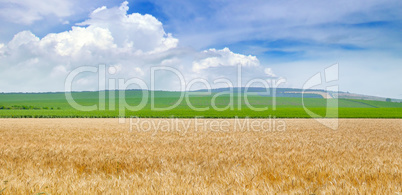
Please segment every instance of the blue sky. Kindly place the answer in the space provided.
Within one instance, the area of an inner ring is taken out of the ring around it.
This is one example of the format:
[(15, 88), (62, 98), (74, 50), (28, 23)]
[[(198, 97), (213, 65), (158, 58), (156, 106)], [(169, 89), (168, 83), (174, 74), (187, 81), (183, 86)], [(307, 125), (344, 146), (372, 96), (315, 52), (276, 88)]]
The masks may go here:
[[(282, 86), (301, 88), (306, 81), (316, 73), (333, 64), (339, 63), (339, 90), (402, 99), (402, 54), (402, 2), (397, 0), (320, 1), (316, 0), (298, 1), (258, 1), (229, 1), (223, 0), (207, 1), (151, 0), (129, 0), (127, 16), (138, 13), (142, 15), (149, 14), (161, 23), (163, 32), (178, 40), (177, 45), (169, 46), (169, 56), (175, 56), (171, 60), (178, 60), (179, 67), (195, 65), (194, 59), (187, 59), (186, 55), (198, 57), (199, 52), (215, 49), (216, 55), (221, 55), (224, 48), (228, 48), (225, 54), (231, 55), (254, 56), (258, 59), (257, 69), (270, 68), (276, 76), (286, 78), (287, 82)], [(44, 64), (40, 61), (50, 61), (45, 56), (52, 55), (30, 53), (30, 60), (13, 53), (23, 52), (21, 48), (11, 49), (10, 43), (14, 36), (22, 31), (29, 31), (40, 40), (52, 33), (60, 33), (72, 31), (72, 27), (77, 26), (86, 27), (91, 25), (106, 28), (101, 22), (111, 21), (107, 18), (91, 19), (91, 14), (96, 9), (106, 5), (106, 9), (117, 8), (122, 5), (123, 1), (70, 1), (64, 0), (39, 2), (31, 0), (22, 0), (17, 3), (9, 0), (0, 0), (0, 44), (3, 44), (3, 54), (0, 52), (0, 64), (4, 75), (13, 73), (13, 67), (16, 63), (23, 67), (32, 67), (32, 59), (38, 64)], [(2, 78), (0, 82), (4, 91), (31, 91), (62, 90), (59, 86), (41, 87), (20, 87), (22, 82), (16, 78)], [(55, 61), (63, 70), (70, 71), (79, 60), (71, 60), (72, 56), (62, 61)], [(49, 73), (55, 68), (47, 65), (39, 68), (41, 72)], [(124, 61), (108, 59), (103, 63), (113, 63), (125, 66)], [(125, 36), (131, 36), (135, 31), (128, 31)], [(144, 68), (146, 61), (140, 60), (143, 65), (137, 67)], [(77, 24), (90, 20), (85, 26)], [(112, 33), (113, 40), (118, 40), (117, 35)], [(11, 82), (16, 83), (10, 87), (4, 85)], [(142, 49), (152, 46), (138, 46)], [(253, 64), (252, 59), (246, 58), (251, 61), (246, 63)], [(117, 56), (107, 56), (112, 59)], [(223, 58), (220, 62), (227, 62)], [(107, 14), (101, 17), (111, 16)], [(28, 49), (24, 47), (24, 53)]]

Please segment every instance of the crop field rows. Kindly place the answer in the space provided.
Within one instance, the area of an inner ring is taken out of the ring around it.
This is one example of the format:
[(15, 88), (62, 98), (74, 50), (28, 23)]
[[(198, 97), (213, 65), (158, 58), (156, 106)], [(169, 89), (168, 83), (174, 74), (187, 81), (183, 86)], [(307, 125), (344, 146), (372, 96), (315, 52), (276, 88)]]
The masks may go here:
[[(163, 92), (159, 91), (155, 92), (155, 98), (150, 98), (146, 99), (144, 106), (139, 109), (130, 109), (130, 107), (136, 107), (143, 101), (142, 92), (136, 91), (126, 91), (124, 100), (119, 99), (117, 91), (114, 94), (109, 91), (105, 93), (106, 99), (99, 100), (99, 92), (75, 92), (72, 96), (78, 105), (86, 106), (95, 106), (96, 109), (83, 111), (74, 107), (68, 102), (64, 93), (54, 93), (32, 94), (28, 93), (10, 94), (0, 94), (0, 118), (103, 118), (130, 117), (135, 116), (143, 118), (164, 118), (168, 117), (189, 118), (199, 117), (212, 118), (232, 118), (236, 117), (245, 118), (267, 118), (271, 117), (282, 118), (312, 118), (305, 110), (308, 109), (316, 114), (320, 117), (331, 118), (402, 118), (402, 103), (394, 102), (386, 102), (366, 100), (334, 99), (287, 97), (269, 97), (253, 94), (231, 97), (227, 95), (223, 95), (216, 98), (212, 95), (202, 96), (193, 95), (187, 99), (185, 98), (180, 101), (180, 92)], [(336, 101), (336, 107), (330, 107)], [(109, 98), (111, 93), (114, 98)], [(152, 92), (148, 92), (149, 97)]]
[[(259, 193), (342, 194), (396, 194), (402, 192), (402, 119), (339, 119), (339, 130), (331, 130), (312, 119), (276, 119), (260, 129), (238, 129), (237, 124), (262, 124), (266, 119), (245, 119), (201, 119), (197, 121), (190, 119), (179, 119), (175, 121), (179, 124), (166, 129), (153, 125), (166, 122), (165, 119), (136, 119), (135, 123), (127, 119), (126, 124), (119, 124), (117, 119), (0, 119), (0, 191), (4, 194), (35, 194), (39, 193), (60, 194), (94, 194), (98, 193), (117, 194), (140, 193), (227, 193), (239, 192)], [(199, 127), (211, 123), (224, 125), (224, 129), (217, 129), (213, 126)]]

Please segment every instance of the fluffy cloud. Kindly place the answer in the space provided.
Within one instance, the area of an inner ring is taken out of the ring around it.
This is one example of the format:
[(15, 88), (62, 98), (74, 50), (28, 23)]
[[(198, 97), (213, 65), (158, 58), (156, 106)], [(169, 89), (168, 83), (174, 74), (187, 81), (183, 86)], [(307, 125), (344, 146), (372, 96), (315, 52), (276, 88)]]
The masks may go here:
[(128, 2), (124, 2), (120, 7), (108, 9), (104, 6), (93, 11), (88, 20), (79, 24), (80, 25), (88, 25), (91, 27), (98, 27), (109, 30), (114, 39), (114, 41), (118, 47), (132, 48), (137, 51), (142, 52), (161, 52), (176, 47), (178, 43), (177, 39), (173, 38), (171, 34), (166, 34), (163, 28), (162, 23), (152, 16), (147, 14), (143, 15), (136, 13), (127, 15), (128, 8)]
[(211, 67), (226, 66), (234, 66), (238, 65), (248, 67), (252, 67), (252, 66), (256, 67), (260, 65), (260, 63), (258, 59), (254, 56), (249, 55), (249, 56), (238, 54), (232, 52), (227, 48), (225, 48), (221, 50), (212, 49), (206, 50), (202, 52), (202, 54), (208, 57), (193, 62), (193, 70), (194, 72), (198, 72), (202, 70), (207, 69)]
[[(227, 48), (221, 50), (211, 49), (199, 52), (179, 47), (178, 40), (170, 34), (165, 32), (162, 23), (150, 15), (142, 15), (137, 13), (127, 14), (129, 4), (125, 1), (121, 6), (112, 8), (102, 7), (95, 10), (90, 14), (89, 19), (74, 26), (69, 31), (48, 34), (41, 39), (29, 31), (18, 32), (8, 44), (0, 44), (0, 91), (63, 91), (65, 79), (69, 73), (79, 67), (86, 66), (97, 66), (101, 64), (106, 64), (106, 73), (108, 78), (122, 78), (126, 80), (132, 78), (138, 78), (144, 80), (148, 86), (151, 81), (150, 67), (170, 67), (177, 71), (187, 81), (196, 78), (202, 78), (212, 82), (214, 79), (225, 77), (235, 81), (237, 66), (241, 66), (247, 78), (265, 78), (275, 76), (271, 70), (262, 66), (256, 56), (248, 56), (234, 53)], [(177, 90), (179, 85), (177, 77), (178, 75), (168, 71), (159, 71), (156, 75), (156, 89)], [(82, 73), (74, 81), (73, 90), (98, 90), (98, 77), (96, 73)]]
[[(229, 80), (236, 86), (245, 86), (247, 83), (249, 81), (256, 78), (263, 79), (271, 78), (276, 76), (270, 68), (266, 68), (262, 66), (256, 56), (238, 54), (231, 51), (227, 48), (221, 50), (211, 49), (205, 50), (199, 53), (197, 59), (192, 62), (192, 72), (211, 82), (217, 78), (225, 78)], [(242, 81), (241, 83), (237, 83), (239, 68), (240, 70)]]

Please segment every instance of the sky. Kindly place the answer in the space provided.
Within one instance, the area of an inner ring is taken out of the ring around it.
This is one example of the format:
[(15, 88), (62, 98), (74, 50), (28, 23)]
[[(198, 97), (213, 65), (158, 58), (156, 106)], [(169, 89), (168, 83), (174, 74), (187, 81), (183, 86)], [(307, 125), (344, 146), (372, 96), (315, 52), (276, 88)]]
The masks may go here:
[[(175, 90), (203, 88), (208, 83), (214, 88), (227, 86), (225, 82), (217, 82), (217, 79), (232, 81), (234, 86), (245, 86), (249, 80), (258, 79), (274, 81), (282, 79), (281, 87), (302, 88), (307, 81), (316, 74), (335, 64), (339, 67), (337, 84), (340, 91), (402, 99), (402, 11), (402, 0), (357, 0), (353, 1), (293, 0), (289, 1), (255, 0), (246, 1), (234, 0), (187, 1), (175, 0), (133, 0), (128, 1), (102, 0), (97, 1), (83, 0), (22, 0), (18, 1), (0, 0), (0, 92), (37, 92), (64, 91), (68, 75), (81, 67), (97, 67), (100, 73), (100, 65), (104, 64), (106, 68), (106, 78), (111, 79), (128, 81), (133, 78), (140, 79), (149, 87), (154, 79), (155, 89), (168, 90)], [(83, 72), (73, 79), (72, 90), (99, 90), (99, 74), (91, 72)], [(185, 83), (180, 82), (180, 76), (170, 71), (158, 71), (152, 76), (152, 67), (170, 67), (179, 72)], [(238, 76), (238, 66), (242, 71), (242, 82), (235, 82)], [(326, 89), (324, 84), (315, 87)], [(113, 86), (106, 82), (106, 88)]]

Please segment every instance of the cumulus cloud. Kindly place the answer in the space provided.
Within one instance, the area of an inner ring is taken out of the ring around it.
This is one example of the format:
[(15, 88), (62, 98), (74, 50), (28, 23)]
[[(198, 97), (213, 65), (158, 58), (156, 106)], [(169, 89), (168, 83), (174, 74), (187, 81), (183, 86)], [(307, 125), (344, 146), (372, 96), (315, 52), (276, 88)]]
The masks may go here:
[[(246, 78), (252, 78), (259, 77), (264, 79), (275, 76), (272, 70), (261, 65), (257, 57), (235, 53), (226, 48), (220, 50), (210, 49), (200, 52), (180, 47), (178, 39), (165, 31), (161, 22), (151, 15), (142, 15), (137, 13), (127, 14), (129, 3), (125, 2), (119, 7), (108, 8), (101, 7), (93, 11), (87, 20), (78, 24), (68, 31), (57, 33), (52, 33), (40, 38), (29, 31), (18, 32), (8, 44), (0, 44), (0, 91), (63, 91), (65, 79), (69, 73), (79, 67), (105, 65), (107, 78), (122, 78), (126, 80), (132, 78), (138, 78), (144, 80), (148, 85), (151, 80), (150, 71), (152, 67), (170, 67), (179, 72), (186, 81), (196, 78), (202, 78), (209, 81), (219, 78), (226, 77), (234, 81), (236, 76), (237, 66), (241, 66)], [(72, 90), (98, 90), (98, 74), (88, 72), (79, 75), (74, 81)], [(159, 71), (156, 75), (156, 89), (178, 90), (178, 75), (168, 71)]]
[(249, 56), (238, 54), (232, 52), (227, 48), (225, 48), (221, 50), (212, 49), (206, 50), (202, 52), (204, 56), (207, 56), (205, 58), (193, 62), (193, 71), (196, 72), (200, 72), (200, 71), (211, 67), (226, 66), (234, 66), (238, 65), (243, 66), (247, 66), (251, 67), (252, 66), (256, 67), (260, 65), (260, 63), (258, 59), (254, 56), (249, 55)]
[(93, 11), (91, 14), (89, 19), (79, 24), (80, 25), (88, 25), (92, 27), (98, 27), (109, 30), (114, 39), (114, 41), (118, 47), (128, 47), (140, 52), (161, 52), (176, 47), (178, 43), (178, 39), (173, 38), (171, 34), (165, 34), (162, 23), (152, 16), (147, 14), (143, 15), (136, 13), (127, 15), (128, 8), (128, 2), (125, 2), (119, 7), (108, 9), (104, 6)]
[[(196, 60), (192, 61), (192, 72), (202, 78), (207, 80), (211, 83), (218, 78), (224, 78), (229, 80), (235, 86), (239, 87), (247, 85), (247, 82), (253, 79), (267, 79), (276, 77), (272, 70), (261, 65), (259, 61), (256, 56), (239, 54), (232, 52), (229, 48), (225, 48), (220, 50), (215, 49), (211, 49), (205, 50), (199, 53)], [(238, 81), (239, 77), (239, 72), (241, 81)], [(226, 86), (222, 85), (218, 87), (228, 87)]]

